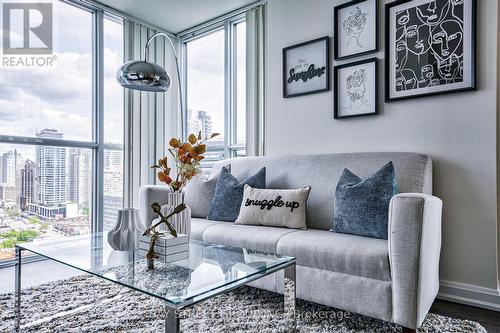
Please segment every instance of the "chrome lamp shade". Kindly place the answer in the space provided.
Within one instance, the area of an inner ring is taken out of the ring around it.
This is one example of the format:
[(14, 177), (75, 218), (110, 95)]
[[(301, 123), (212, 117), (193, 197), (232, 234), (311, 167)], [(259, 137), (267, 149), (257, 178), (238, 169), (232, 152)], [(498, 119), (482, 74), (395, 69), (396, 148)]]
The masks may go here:
[(122, 65), (117, 72), (117, 79), (120, 85), (126, 88), (143, 91), (154, 92), (165, 92), (169, 89), (171, 82), (170, 76), (168, 74), (165, 69), (158, 65), (145, 61), (140, 60), (138, 61), (131, 61)]

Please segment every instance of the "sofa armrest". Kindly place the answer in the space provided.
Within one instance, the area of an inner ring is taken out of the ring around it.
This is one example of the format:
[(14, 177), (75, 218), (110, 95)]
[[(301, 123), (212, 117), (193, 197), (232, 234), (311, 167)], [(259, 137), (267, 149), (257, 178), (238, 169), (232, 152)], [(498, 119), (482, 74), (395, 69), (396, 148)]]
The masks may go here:
[(159, 216), (155, 215), (151, 208), (151, 203), (157, 202), (161, 205), (167, 204), (167, 193), (171, 192), (171, 190), (168, 186), (158, 185), (145, 185), (140, 187), (139, 192), (139, 213), (141, 221), (145, 227), (151, 225), (152, 220)]
[(404, 193), (394, 196), (391, 200), (389, 208), (389, 231), (388, 235), (389, 257), (392, 281), (393, 317), (394, 322), (405, 327), (414, 329), (420, 326), (431, 306), (439, 290), (439, 263), (441, 244), (441, 229), (442, 201), (438, 198), (430, 195), (418, 193)]

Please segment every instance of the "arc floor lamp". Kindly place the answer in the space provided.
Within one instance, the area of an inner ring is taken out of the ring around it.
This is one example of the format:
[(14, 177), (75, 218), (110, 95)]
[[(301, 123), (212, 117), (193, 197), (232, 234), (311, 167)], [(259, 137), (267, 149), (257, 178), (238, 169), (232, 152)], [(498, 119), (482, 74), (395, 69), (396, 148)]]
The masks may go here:
[(117, 79), (120, 85), (126, 88), (135, 90), (151, 92), (165, 92), (170, 88), (171, 80), (169, 75), (164, 68), (154, 63), (147, 61), (147, 53), (150, 42), (156, 37), (163, 36), (167, 39), (174, 55), (175, 60), (179, 93), (180, 97), (181, 123), (182, 129), (184, 124), (182, 123), (183, 111), (183, 98), (179, 65), (177, 53), (170, 37), (161, 31), (152, 35), (146, 42), (144, 52), (144, 60), (136, 60), (128, 62), (122, 65), (117, 72)]

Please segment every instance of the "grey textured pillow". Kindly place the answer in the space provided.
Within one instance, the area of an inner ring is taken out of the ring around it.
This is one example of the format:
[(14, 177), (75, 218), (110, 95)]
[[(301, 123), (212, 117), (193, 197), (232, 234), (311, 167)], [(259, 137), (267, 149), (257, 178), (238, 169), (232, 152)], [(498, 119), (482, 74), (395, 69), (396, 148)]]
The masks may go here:
[[(191, 217), (202, 218), (206, 218), (208, 214), (210, 205), (213, 198), (217, 180), (220, 175), (220, 170), (208, 178), (205, 174), (200, 174), (194, 177), (186, 186), (183, 191), (184, 195), (184, 203), (191, 208)], [(223, 167), (230, 172), (231, 170), (231, 164)]]
[(234, 222), (238, 217), (243, 195), (243, 191), (245, 184), (247, 184), (255, 188), (265, 188), (266, 167), (259, 170), (256, 174), (241, 182), (232, 175), (227, 169), (223, 168), (216, 184), (214, 196), (211, 204), (207, 218), (211, 220), (217, 220)]
[(238, 218), (235, 222), (236, 224), (253, 225), (259, 225), (300, 229), (306, 229), (306, 213), (307, 201), (311, 187), (307, 186), (299, 189), (256, 189), (249, 186), (245, 185), (240, 211)]
[(388, 214), (390, 199), (399, 192), (393, 163), (389, 162), (374, 174), (367, 179), (363, 180), (359, 177), (347, 169), (344, 169), (337, 186), (335, 194), (334, 221), (332, 231), (336, 232), (384, 239), (388, 239)]

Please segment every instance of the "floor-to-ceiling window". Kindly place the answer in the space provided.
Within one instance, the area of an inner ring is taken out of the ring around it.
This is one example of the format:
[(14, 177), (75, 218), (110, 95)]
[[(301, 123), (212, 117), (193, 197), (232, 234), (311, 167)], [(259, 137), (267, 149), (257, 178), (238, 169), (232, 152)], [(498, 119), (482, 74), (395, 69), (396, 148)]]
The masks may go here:
[[(53, 28), (52, 35), (53, 45), (51, 54), (40, 56), (43, 60), (28, 65), (26, 56), (8, 56), (16, 61), (6, 62), (3, 58), (0, 70), (0, 198), (0, 261), (12, 259), (14, 245), (20, 242), (55, 239), (67, 236), (84, 234), (105, 229), (106, 221), (112, 221), (122, 204), (123, 176), (123, 89), (115, 82), (114, 73), (123, 59), (123, 28), (121, 20), (104, 14), (99, 9), (57, 1), (52, 1)], [(22, 26), (22, 15), (17, 15), (14, 9), (10, 17), (12, 27)], [(17, 37), (12, 30), (13, 44)], [(39, 59), (37, 54), (32, 59)]]
[(103, 86), (104, 94), (104, 113), (103, 117), (104, 121), (103, 128), (104, 135), (103, 192), (103, 224), (104, 230), (108, 230), (115, 226), (118, 209), (123, 208), (124, 154), (124, 92), (122, 87), (116, 83), (116, 71), (122, 65), (124, 57), (123, 52), (124, 43), (123, 38), (123, 24), (121, 19), (109, 16), (104, 18), (103, 33), (103, 52), (104, 56), (103, 63), (104, 68), (103, 73), (104, 82)]
[(187, 103), (187, 123), (185, 127), (189, 133), (197, 133), (201, 131), (203, 136), (208, 136), (216, 132), (222, 134), (208, 142), (206, 157), (202, 164), (207, 170), (213, 162), (226, 158), (245, 155), (246, 140), (245, 136), (246, 118), (246, 24), (243, 17), (228, 20), (215, 27), (184, 39)]

